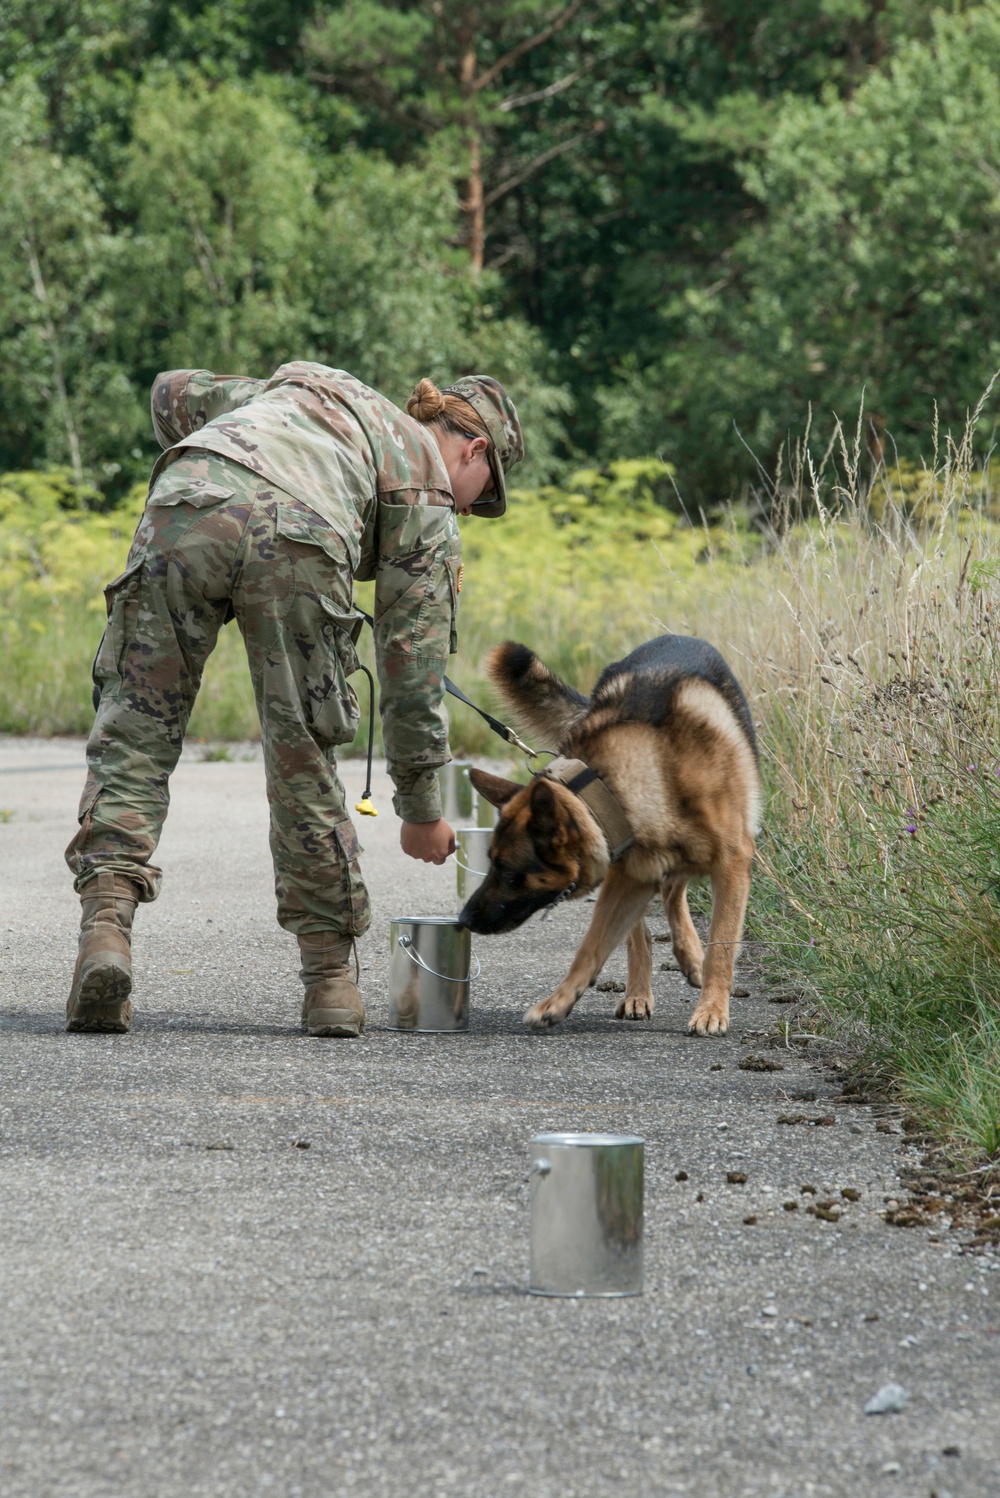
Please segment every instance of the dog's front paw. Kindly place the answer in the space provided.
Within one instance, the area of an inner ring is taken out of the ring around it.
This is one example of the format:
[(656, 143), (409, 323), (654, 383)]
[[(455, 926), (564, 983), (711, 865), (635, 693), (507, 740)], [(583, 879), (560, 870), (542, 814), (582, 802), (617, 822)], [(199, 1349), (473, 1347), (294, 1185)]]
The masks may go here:
[(532, 1006), (526, 1012), (523, 1017), (523, 1023), (529, 1029), (536, 1032), (546, 1031), (559, 1022), (562, 1016), (555, 1016), (540, 1003)]
[(530, 1007), (522, 1018), (525, 1026), (534, 1031), (543, 1031), (551, 1028), (565, 1019), (579, 997), (579, 993), (566, 993), (558, 988), (552, 995)]
[(702, 985), (702, 962), (700, 958), (696, 958), (675, 951), (675, 957), (681, 972), (690, 986), (701, 989)]
[(615, 1018), (620, 1019), (626, 1019), (636, 1021), (650, 1020), (653, 1014), (654, 1006), (654, 1000), (651, 992), (644, 994), (628, 994), (619, 1001), (615, 1010)]
[(688, 1026), (689, 1033), (700, 1035), (725, 1035), (728, 1029), (728, 1002), (707, 1003), (703, 1000), (698, 1006), (691, 1017)]

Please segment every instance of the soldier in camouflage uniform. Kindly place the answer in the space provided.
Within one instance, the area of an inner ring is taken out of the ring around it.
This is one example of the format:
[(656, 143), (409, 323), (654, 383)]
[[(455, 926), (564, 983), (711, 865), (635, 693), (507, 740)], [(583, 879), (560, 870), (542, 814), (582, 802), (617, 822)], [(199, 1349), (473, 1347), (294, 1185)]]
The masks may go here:
[(448, 758), (443, 682), (448, 654), (455, 650), (460, 543), (456, 512), (498, 516), (505, 508), (504, 475), (524, 453), (515, 407), (500, 384), (486, 376), (466, 376), (444, 392), (422, 380), (404, 412), (346, 372), (296, 361), (265, 381), (178, 370), (157, 377), (152, 394), (153, 427), (163, 448), (124, 571), (106, 590), (108, 624), (94, 667), (100, 694), (77, 833), (66, 852), (83, 908), (79, 954), (67, 1008), (67, 1029), (125, 1032), (131, 1021), (130, 931), (135, 905), (156, 898), (162, 874), (151, 862), (168, 808), (168, 779), (177, 761), (204, 667), (222, 625), (235, 616), (246, 645), (262, 733), (279, 922), (299, 939), (305, 995), (302, 1020), (309, 1034), (354, 1036), (364, 1028), (364, 1006), (348, 964), (355, 940), (370, 924), (369, 900), (358, 863), (359, 846), (336, 771), (335, 747), (353, 740), (360, 711), (348, 679), (358, 666), (355, 645), (363, 622), (352, 602), (353, 579), (375, 580), (375, 640), (384, 741), (405, 853), (439, 863), (454, 849), (454, 834), (442, 818), (436, 771)]

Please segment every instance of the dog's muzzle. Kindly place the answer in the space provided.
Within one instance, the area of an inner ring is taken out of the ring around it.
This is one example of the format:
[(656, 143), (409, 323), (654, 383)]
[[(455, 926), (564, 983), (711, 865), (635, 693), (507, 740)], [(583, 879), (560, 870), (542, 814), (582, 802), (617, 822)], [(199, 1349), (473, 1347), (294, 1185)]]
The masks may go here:
[(472, 896), (456, 919), (459, 927), (471, 930), (476, 934), (503, 934), (519, 927), (531, 916), (540, 911), (544, 912), (543, 919), (559, 904), (570, 897), (576, 891), (577, 885), (575, 881), (563, 890), (551, 895), (494, 901), (484, 898), (485, 885)]

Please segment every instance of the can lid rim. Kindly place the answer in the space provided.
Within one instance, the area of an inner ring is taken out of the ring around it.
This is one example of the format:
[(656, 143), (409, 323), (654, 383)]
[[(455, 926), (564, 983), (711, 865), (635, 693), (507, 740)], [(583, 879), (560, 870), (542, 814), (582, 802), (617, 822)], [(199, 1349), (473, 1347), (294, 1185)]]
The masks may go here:
[(555, 1132), (533, 1136), (530, 1141), (531, 1145), (583, 1147), (601, 1147), (623, 1145), (644, 1145), (645, 1141), (641, 1136), (598, 1133)]
[(402, 923), (429, 926), (450, 927), (456, 930), (463, 930), (468, 929), (460, 926), (454, 916), (420, 916), (413, 915), (390, 918), (390, 927)]

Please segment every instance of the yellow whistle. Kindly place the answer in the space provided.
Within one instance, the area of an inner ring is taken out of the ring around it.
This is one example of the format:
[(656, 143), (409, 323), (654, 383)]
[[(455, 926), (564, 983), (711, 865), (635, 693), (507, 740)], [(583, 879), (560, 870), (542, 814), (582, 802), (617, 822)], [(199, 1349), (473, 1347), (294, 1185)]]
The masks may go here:
[(358, 803), (356, 803), (355, 809), (359, 814), (367, 816), (377, 816), (378, 812), (372, 801), (368, 798), (364, 798)]

